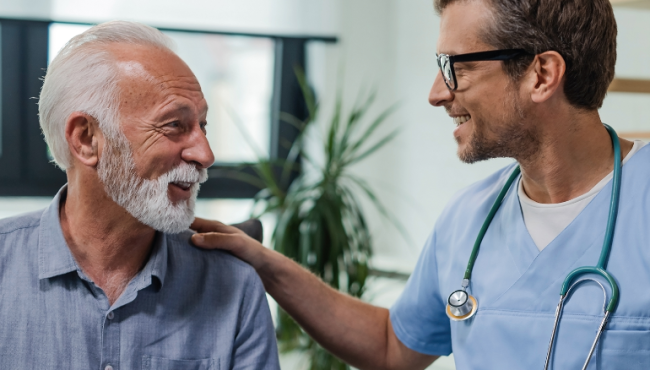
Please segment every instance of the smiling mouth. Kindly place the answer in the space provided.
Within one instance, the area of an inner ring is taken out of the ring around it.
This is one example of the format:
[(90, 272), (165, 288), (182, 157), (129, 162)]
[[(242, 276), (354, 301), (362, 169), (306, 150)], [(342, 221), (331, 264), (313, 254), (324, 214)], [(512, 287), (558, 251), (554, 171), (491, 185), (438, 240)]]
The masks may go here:
[(458, 116), (452, 117), (454, 122), (456, 125), (458, 127), (469, 120), (472, 117), (469, 115), (464, 115), (462, 116)]
[(177, 186), (183, 190), (189, 190), (189, 188), (194, 184), (191, 182), (174, 182), (170, 184)]

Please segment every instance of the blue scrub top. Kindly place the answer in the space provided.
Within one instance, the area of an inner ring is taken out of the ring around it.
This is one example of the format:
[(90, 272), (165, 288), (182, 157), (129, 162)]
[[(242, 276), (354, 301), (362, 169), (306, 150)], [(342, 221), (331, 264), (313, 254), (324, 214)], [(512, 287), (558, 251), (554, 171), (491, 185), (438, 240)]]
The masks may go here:
[[(569, 272), (578, 267), (597, 264), (603, 242), (611, 193), (611, 181), (559, 236), (540, 252), (531, 238), (525, 226), (515, 185), (510, 189), (485, 236), (472, 275), (470, 291), (478, 300), (478, 311), (472, 319), (460, 322), (451, 321), (445, 314), (446, 301), (451, 292), (459, 289), (473, 244), (494, 200), (514, 168), (513, 164), (458, 193), (442, 214), (426, 244), (402, 295), (391, 309), (390, 316), (396, 335), (408, 347), (418, 352), (433, 355), (448, 355), (454, 353), (457, 369), (542, 369), (544, 363), (562, 283)], [(614, 239), (607, 269), (617, 281), (620, 289), (620, 303), (606, 328), (588, 369), (650, 369), (650, 145), (639, 150), (623, 167), (620, 205)], [(584, 282), (566, 300), (550, 368), (561, 369), (581, 369), (603, 316), (603, 292), (595, 282)], [(610, 297), (609, 287), (599, 276), (589, 276), (602, 281)]]

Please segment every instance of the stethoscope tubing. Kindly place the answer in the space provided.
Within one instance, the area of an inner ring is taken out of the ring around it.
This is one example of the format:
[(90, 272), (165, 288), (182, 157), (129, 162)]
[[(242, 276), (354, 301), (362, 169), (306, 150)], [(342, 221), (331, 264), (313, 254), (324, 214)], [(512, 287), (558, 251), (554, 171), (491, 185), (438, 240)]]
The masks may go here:
[[(615, 230), (619, 205), (621, 185), (621, 174), (622, 170), (620, 142), (616, 133), (610, 126), (603, 124), (611, 138), (614, 154), (613, 180), (611, 198), (606, 231), (600, 256), (596, 266), (584, 266), (576, 268), (568, 274), (563, 283), (560, 294), (560, 301), (556, 309), (554, 325), (547, 353), (544, 370), (548, 368), (558, 327), (564, 306), (564, 301), (572, 287), (579, 282), (578, 277), (587, 274), (595, 274), (604, 278), (611, 287), (611, 297), (605, 308), (605, 314), (583, 367), (584, 370), (588, 365), (601, 335), (604, 330), (610, 316), (617, 307), (619, 299), (619, 289), (614, 277), (605, 270), (609, 258)], [(483, 239), (503, 200), (522, 170), (517, 165), (507, 180), (494, 202), (480, 230), (470, 255), (461, 286), (464, 292), (469, 286), (473, 269)], [(465, 320), (473, 316), (476, 311), (477, 305), (476, 301), (472, 296), (467, 295), (474, 304), (473, 312), (468, 315), (458, 316), (448, 312), (448, 316), (453, 320)]]
[(512, 184), (519, 175), (520, 173), (520, 166), (517, 166), (509, 177), (498, 195), (487, 216), (480, 230), (472, 250), (464, 275), (464, 280), (470, 280), (475, 262), (477, 258), (483, 238), (489, 227), (502, 202), (509, 190)]
[(622, 161), (619, 138), (615, 131), (608, 125), (604, 124), (610, 135), (614, 151), (614, 160), (613, 179), (612, 192), (606, 234), (597, 266), (605, 271), (613, 240), (619, 205), (621, 182)]
[(563, 283), (560, 295), (560, 301), (556, 310), (554, 325), (546, 356), (544, 370), (547, 370), (550, 364), (556, 333), (560, 320), (564, 305), (564, 301), (568, 293), (579, 281), (574, 282), (579, 276), (587, 274), (596, 274), (605, 278), (608, 282), (610, 286), (612, 294), (605, 308), (605, 313), (582, 369), (586, 370), (594, 352), (597, 344), (606, 326), (610, 316), (617, 307), (619, 299), (619, 290), (618, 285), (612, 275), (605, 270), (609, 256), (613, 240), (619, 204), (621, 181), (621, 156), (620, 143), (616, 132), (609, 126), (605, 124), (611, 138), (614, 151), (614, 165), (612, 191), (606, 233), (597, 266), (585, 266), (577, 268), (570, 272), (565, 279)]
[(569, 273), (565, 279), (560, 294), (563, 298), (574, 280), (580, 276), (586, 274), (596, 274), (601, 276), (607, 280), (611, 289), (612, 295), (605, 311), (613, 313), (617, 306), (619, 298), (619, 289), (614, 277), (605, 270), (611, 249), (617, 217), (619, 205), (621, 182), (621, 156), (620, 143), (616, 132), (609, 126), (604, 124), (610, 135), (614, 151), (614, 164), (612, 190), (606, 233), (603, 243), (599, 260), (597, 265), (592, 267), (588, 266), (579, 267)]
[[(562, 286), (560, 295), (564, 296), (572, 282), (581, 275), (589, 273), (597, 274), (605, 278), (608, 282), (612, 291), (612, 296), (607, 306), (607, 312), (613, 312), (618, 304), (619, 294), (619, 290), (617, 284), (612, 276), (605, 270), (607, 261), (611, 250), (617, 217), (619, 204), (621, 181), (621, 159), (620, 142), (616, 133), (609, 125), (603, 124), (610, 135), (614, 151), (614, 163), (612, 193), (611, 198), (606, 233), (601, 251), (600, 257), (597, 265), (592, 267), (588, 266), (579, 267), (568, 274)], [(518, 165), (513, 171), (507, 180), (494, 202), (478, 234), (467, 264), (463, 280), (463, 288), (469, 285), (474, 265), (478, 255), (482, 241), (487, 231), (503, 200), (510, 189), (512, 184), (517, 178), (521, 171)]]

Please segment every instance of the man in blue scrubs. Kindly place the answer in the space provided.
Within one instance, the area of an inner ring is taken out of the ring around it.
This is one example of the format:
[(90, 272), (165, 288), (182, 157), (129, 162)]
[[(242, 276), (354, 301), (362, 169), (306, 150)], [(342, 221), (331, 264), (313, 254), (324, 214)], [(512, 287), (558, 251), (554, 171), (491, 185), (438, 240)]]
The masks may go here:
[[(477, 315), (466, 321), (451, 321), (444, 312), (449, 294), (459, 288), (475, 240), (492, 204), (514, 169), (514, 164), (457, 193), (440, 217), (401, 296), (390, 311), (366, 304), (331, 289), (298, 265), (231, 228), (199, 219), (197, 229), (216, 232), (193, 236), (196, 245), (228, 249), (255, 267), (269, 292), (320, 344), (360, 369), (423, 369), (439, 356), (454, 353), (457, 369), (543, 369), (561, 285), (566, 275), (576, 267), (596, 264), (603, 243), (611, 194), (614, 155), (612, 143), (598, 113), (614, 75), (616, 56), (616, 24), (609, 0), (435, 0), (441, 19), (437, 58), (441, 69), (428, 96), (432, 106), (444, 107), (457, 127), (454, 132), (460, 159), (469, 163), (496, 157), (514, 157), (523, 172), (510, 189), (485, 236), (473, 272), (470, 291), (479, 300)], [(650, 368), (650, 296), (644, 289), (650, 278), (650, 191), (650, 149), (641, 142), (620, 141), (623, 161), (621, 199), (616, 230), (607, 269), (620, 285), (620, 302), (601, 339), (588, 368), (629, 369)], [(568, 297), (551, 359), (551, 368), (581, 369), (603, 315), (603, 294), (597, 283), (587, 282)], [(493, 53), (469, 56), (465, 54), (493, 51)]]

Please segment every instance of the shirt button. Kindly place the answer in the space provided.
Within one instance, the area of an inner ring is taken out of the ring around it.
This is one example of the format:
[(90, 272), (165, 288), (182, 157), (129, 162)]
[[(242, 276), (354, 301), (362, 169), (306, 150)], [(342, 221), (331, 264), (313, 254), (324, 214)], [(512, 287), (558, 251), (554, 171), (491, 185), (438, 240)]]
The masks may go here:
[[(107, 316), (108, 319), (111, 320), (114, 318), (114, 314), (113, 311), (110, 311)], [(113, 370), (113, 368), (109, 365), (104, 369), (107, 370)]]
[(104, 369), (105, 370), (113, 370), (113, 367), (111, 365), (107, 365)]

